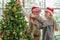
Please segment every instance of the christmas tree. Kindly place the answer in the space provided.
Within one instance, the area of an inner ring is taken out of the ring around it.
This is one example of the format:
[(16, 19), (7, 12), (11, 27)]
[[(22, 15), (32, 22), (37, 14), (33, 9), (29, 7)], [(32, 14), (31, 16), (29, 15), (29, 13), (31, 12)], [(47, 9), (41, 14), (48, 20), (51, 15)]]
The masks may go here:
[(28, 30), (29, 29), (27, 23), (26, 19), (25, 21), (25, 16), (23, 14), (21, 10), (22, 10), (20, 5), (16, 4), (16, 0), (11, 0), (11, 1), (7, 3), (5, 7), (6, 7), (3, 12), (2, 18), (3, 17), (0, 23), (0, 38), (2, 38), (2, 40), (32, 40), (31, 36), (31, 32), (32, 31)]

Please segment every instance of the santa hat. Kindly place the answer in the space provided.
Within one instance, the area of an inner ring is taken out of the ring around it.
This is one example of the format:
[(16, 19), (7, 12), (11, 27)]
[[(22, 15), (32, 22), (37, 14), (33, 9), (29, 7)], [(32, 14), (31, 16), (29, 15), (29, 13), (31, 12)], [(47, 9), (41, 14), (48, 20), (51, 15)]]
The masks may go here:
[[(33, 11), (36, 11), (40, 12), (41, 11), (39, 7), (33, 6), (31, 10), (33, 14)], [(35, 9), (36, 9), (37, 10), (35, 10)]]
[(48, 7), (44, 10), (50, 12), (51, 14), (55, 11), (53, 10), (55, 9)]

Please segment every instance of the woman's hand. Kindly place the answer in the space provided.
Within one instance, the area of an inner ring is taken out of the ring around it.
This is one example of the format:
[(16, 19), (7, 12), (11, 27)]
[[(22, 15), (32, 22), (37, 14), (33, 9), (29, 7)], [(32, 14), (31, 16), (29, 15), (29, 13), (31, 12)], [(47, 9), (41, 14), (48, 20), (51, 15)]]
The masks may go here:
[(20, 5), (21, 6), (22, 6), (20, 0), (16, 0), (16, 4)]

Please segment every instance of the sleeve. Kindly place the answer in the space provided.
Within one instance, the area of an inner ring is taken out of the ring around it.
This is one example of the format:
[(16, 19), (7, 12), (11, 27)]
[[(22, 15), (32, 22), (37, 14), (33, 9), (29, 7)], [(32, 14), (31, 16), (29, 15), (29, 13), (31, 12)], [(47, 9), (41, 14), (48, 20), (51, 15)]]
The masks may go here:
[(58, 31), (58, 26), (56, 20), (54, 20), (54, 27), (55, 31)]
[(29, 22), (30, 29), (33, 30), (33, 24)]
[(22, 7), (22, 11), (23, 13), (27, 18), (28, 20), (29, 18), (29, 14), (24, 7)]
[(43, 27), (47, 27), (48, 26), (45, 20), (40, 17), (41, 18), (35, 17), (35, 19), (41, 23), (42, 25), (43, 23)]
[(39, 29), (43, 29), (43, 28), (42, 24), (34, 24), (36, 28), (37, 27)]

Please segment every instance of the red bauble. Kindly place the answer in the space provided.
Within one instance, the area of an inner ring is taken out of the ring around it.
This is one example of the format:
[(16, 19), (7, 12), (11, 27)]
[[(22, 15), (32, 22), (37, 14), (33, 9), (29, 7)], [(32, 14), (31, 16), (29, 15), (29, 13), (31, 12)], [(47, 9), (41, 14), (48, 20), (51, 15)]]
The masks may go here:
[(30, 31), (28, 30), (26, 30), (26, 34), (30, 34)]
[(10, 37), (10, 33), (7, 33), (7, 37)]
[(0, 31), (0, 35), (4, 32)]

